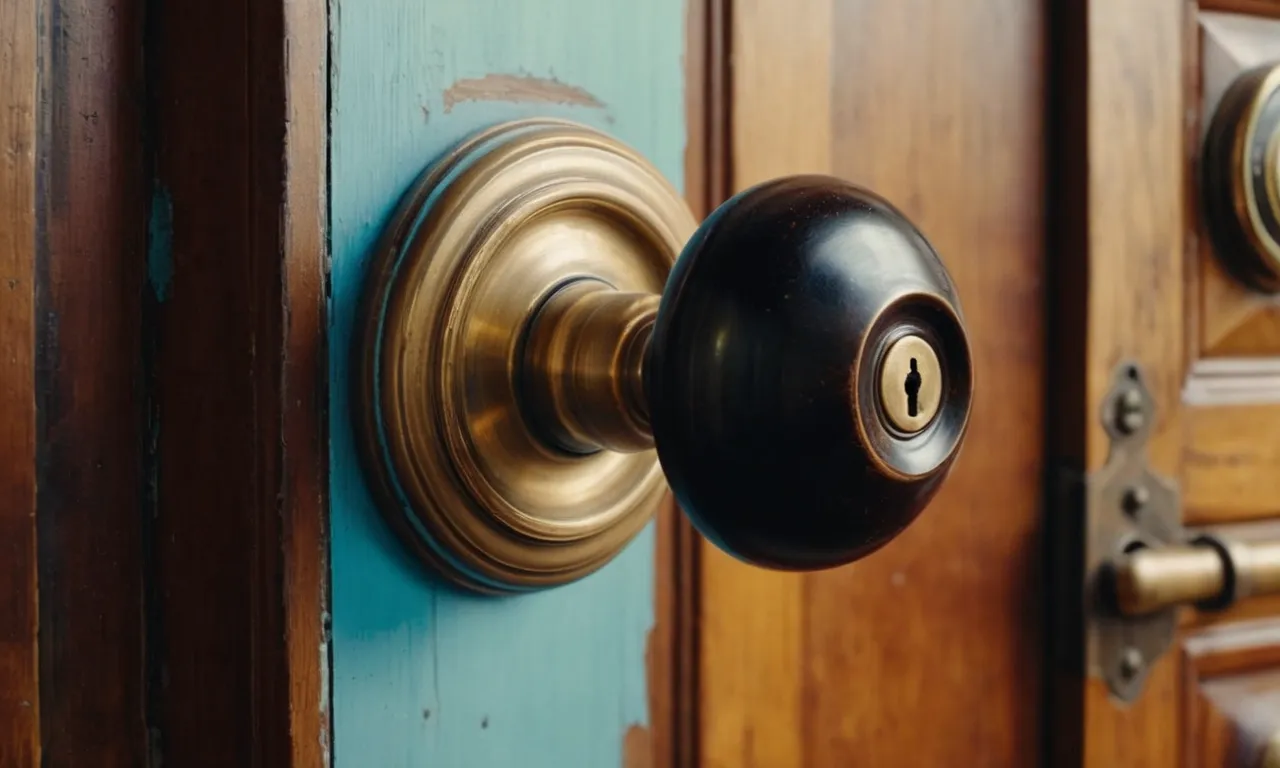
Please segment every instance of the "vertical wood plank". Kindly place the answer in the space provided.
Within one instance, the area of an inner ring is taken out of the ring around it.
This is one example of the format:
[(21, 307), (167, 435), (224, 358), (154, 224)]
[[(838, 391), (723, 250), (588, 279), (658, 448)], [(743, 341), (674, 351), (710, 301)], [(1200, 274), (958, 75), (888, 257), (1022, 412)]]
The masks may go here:
[[(1055, 198), (1056, 231), (1063, 234), (1053, 255), (1055, 319), (1052, 404), (1059, 416), (1049, 443), (1061, 465), (1094, 471), (1106, 460), (1108, 439), (1098, 416), (1116, 365), (1129, 358), (1141, 364), (1158, 407), (1148, 452), (1156, 472), (1177, 477), (1182, 446), (1181, 389), (1185, 368), (1184, 326), (1185, 120), (1184, 85), (1188, 3), (1144, 0), (1120, 3), (1093, 0), (1060, 6), (1054, 30), (1058, 78), (1054, 95), (1060, 150), (1054, 155), (1058, 184)], [(1067, 648), (1052, 696), (1050, 754), (1060, 765), (1173, 766), (1178, 754), (1178, 660), (1171, 653), (1153, 667), (1140, 699), (1129, 706), (1116, 705), (1100, 680), (1083, 678), (1083, 655)], [(1065, 643), (1078, 649), (1083, 628), (1076, 623)], [(1080, 511), (1066, 508), (1055, 514), (1071, 516), (1054, 522), (1075, 524)], [(1056, 615), (1074, 612), (1069, 602), (1050, 606)]]
[[(806, 591), (805, 576), (764, 570), (745, 565), (703, 541), (700, 554), (700, 764), (712, 768), (758, 768), (803, 765), (807, 751), (807, 714), (804, 688)], [(729, 21), (732, 79), (727, 95), (730, 102), (731, 183), (733, 192), (779, 175), (809, 172), (831, 172), (831, 51), (833, 11), (832, 0), (806, 0), (786, 3), (769, 0), (742, 0), (733, 3)]]
[(833, 38), (839, 41), (833, 69), (833, 172), (878, 191), (901, 208), (937, 248), (957, 285), (973, 356), (975, 396), (965, 443), (950, 476), (930, 506), (904, 535), (862, 563), (811, 577), (807, 654), (815, 764), (945, 765), (962, 756), (969, 765), (1033, 765), (1039, 748), (1041, 665), (1039, 537), (1043, 434), (1044, 336), (1043, 9), (1025, 0), (939, 3), (933, 0), (837, 0)]
[(1035, 762), (1039, 750), (1040, 636), (1039, 502), (1042, 464), (1044, 145), (1044, 16), (1041, 4), (1010, 0), (944, 4), (925, 0), (741, 0), (733, 5), (733, 170), (737, 189), (772, 175), (810, 171), (839, 175), (884, 194), (918, 224), (938, 248), (958, 285), (973, 346), (978, 391), (966, 446), (939, 497), (905, 535), (863, 562), (836, 571), (801, 576), (761, 573), (705, 551), (702, 602), (703, 759), (715, 766), (933, 765), (954, 762), (959, 754), (975, 765), (1025, 765)]
[(327, 360), (324, 270), (326, 154), (327, 18), (324, 0), (246, 0), (213, 4), (175, 0), (152, 9), (150, 47), (154, 175), (152, 191), (147, 340), (152, 358), (153, 610), (152, 652), (158, 660), (152, 682), (156, 734), (153, 760), (169, 765), (324, 766), (329, 762), (326, 620)]
[(563, 115), (604, 128), (641, 150), (677, 185), (681, 184), (685, 138), (683, 107), (685, 8), (681, 0), (605, 4), (594, 0), (549, 0), (531, 5), (485, 0), (461, 4), (425, 4), (411, 0), (379, 1), (335, 4), (331, 94), (332, 335), (330, 340), (334, 759), (339, 766), (615, 766), (648, 758), (634, 743), (648, 738), (645, 647), (654, 612), (654, 534), (651, 526), (612, 564), (578, 583), (534, 595), (497, 599), (460, 595), (427, 577), (383, 524), (363, 483), (349, 427), (348, 361), (354, 313), (366, 258), (398, 197), (427, 163), (471, 131), (502, 120), (531, 115)]
[[(280, 446), (284, 456), (278, 488), (281, 492), (281, 599), (288, 691), (284, 704), (288, 719), (289, 767), (323, 768), (331, 763), (329, 652), (328, 426), (325, 414), (328, 392), (327, 236), (328, 226), (328, 3), (324, 0), (286, 0), (274, 5), (257, 0), (255, 8), (280, 7), (279, 27), (273, 14), (261, 28), (279, 43), (267, 47), (268, 57), (257, 66), (260, 71), (281, 73), (280, 92), (270, 90), (260, 95), (268, 141), (257, 143), (272, 152), (283, 139), (283, 164), (276, 177), (263, 179), (263, 190), (284, 178), (281, 197), (267, 196), (259, 210), (268, 224), (268, 245), (272, 236), (271, 221), (278, 221), (281, 261), (279, 278), (284, 299), (276, 320), (281, 345), (280, 414)], [(280, 112), (269, 108), (283, 101)]]
[(143, 1), (46, 0), (41, 6), (40, 224), (37, 314), (39, 441), (38, 511), (40, 563), (41, 718), (44, 765), (138, 766), (147, 760), (143, 502), (143, 366), (141, 345), (146, 226), (144, 130), (145, 80), (143, 65)]
[(35, 321), (37, 17), (35, 0), (0, 0), (0, 163), (0, 412), (5, 416), (0, 422), (0, 765), (16, 768), (35, 768), (40, 765), (36, 511), (36, 474)]

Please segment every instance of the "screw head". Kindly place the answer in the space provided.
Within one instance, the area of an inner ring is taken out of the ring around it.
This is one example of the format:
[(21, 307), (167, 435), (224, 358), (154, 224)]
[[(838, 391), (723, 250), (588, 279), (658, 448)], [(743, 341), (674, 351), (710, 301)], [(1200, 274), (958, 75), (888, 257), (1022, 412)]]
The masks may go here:
[(1142, 653), (1137, 647), (1129, 646), (1123, 650), (1120, 660), (1120, 674), (1127, 680), (1133, 678), (1142, 671), (1145, 661)]
[(1141, 393), (1137, 388), (1128, 388), (1119, 396), (1116, 411), (1118, 428), (1125, 434), (1131, 434), (1142, 428), (1145, 423), (1144, 405)]
[(1146, 506), (1150, 501), (1150, 492), (1148, 488), (1142, 485), (1137, 485), (1128, 489), (1125, 494), (1123, 502), (1125, 510), (1131, 514), (1136, 513)]

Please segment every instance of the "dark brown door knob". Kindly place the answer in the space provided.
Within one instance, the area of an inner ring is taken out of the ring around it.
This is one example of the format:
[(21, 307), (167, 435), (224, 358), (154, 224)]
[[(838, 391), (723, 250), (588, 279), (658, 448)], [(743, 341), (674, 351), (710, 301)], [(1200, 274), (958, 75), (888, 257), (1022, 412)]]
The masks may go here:
[(502, 125), (464, 143), (425, 175), (408, 195), (370, 275), (360, 356), (356, 422), (373, 482), (389, 519), (425, 560), (459, 584), (490, 592), (547, 587), (583, 576), (611, 559), (647, 522), (667, 482), (701, 533), (742, 560), (779, 569), (821, 569), (857, 560), (893, 539), (922, 511), (948, 473), (965, 431), (973, 391), (970, 355), (954, 287), (935, 251), (911, 223), (882, 198), (827, 176), (786, 177), (751, 188), (720, 206), (696, 231), (685, 205), (654, 168), (625, 146), (591, 129), (553, 120)]
[(653, 431), (664, 472), (675, 494), (700, 531), (724, 549), (747, 561), (785, 569), (817, 569), (843, 564), (868, 554), (901, 532), (926, 505), (946, 475), (965, 429), (971, 394), (971, 365), (954, 287), (932, 247), (910, 222), (878, 196), (844, 182), (824, 177), (792, 177), (764, 183), (726, 202), (701, 226), (675, 266), (662, 299), (648, 361), (647, 385)]

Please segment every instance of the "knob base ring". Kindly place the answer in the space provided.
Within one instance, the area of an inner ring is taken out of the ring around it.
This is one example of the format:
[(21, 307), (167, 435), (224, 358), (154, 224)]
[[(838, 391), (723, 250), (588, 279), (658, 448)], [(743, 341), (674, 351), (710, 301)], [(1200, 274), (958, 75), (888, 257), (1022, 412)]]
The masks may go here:
[(549, 445), (531, 425), (519, 378), (529, 320), (550, 294), (572, 280), (598, 280), (624, 292), (660, 293), (672, 264), (696, 224), (681, 197), (639, 154), (594, 129), (559, 120), (531, 120), (502, 124), (471, 137), (431, 166), (408, 191), (371, 260), (354, 348), (353, 424), (378, 508), (402, 540), (426, 564), (455, 585), (480, 592), (504, 593), (551, 587), (581, 578), (607, 563), (646, 525), (666, 489), (655, 452), (574, 454)]

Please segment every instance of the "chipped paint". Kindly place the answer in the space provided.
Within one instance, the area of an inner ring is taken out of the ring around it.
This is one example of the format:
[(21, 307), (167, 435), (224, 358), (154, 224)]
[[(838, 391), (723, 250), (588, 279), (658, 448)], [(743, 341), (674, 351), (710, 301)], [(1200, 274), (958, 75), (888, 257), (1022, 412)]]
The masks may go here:
[(173, 211), (171, 195), (163, 185), (157, 182), (153, 186), (153, 190), (149, 216), (147, 252), (147, 274), (150, 287), (157, 301), (163, 303), (168, 299), (173, 273), (173, 255), (172, 251), (173, 231)]
[(451, 112), (456, 104), (471, 101), (501, 101), (515, 103), (540, 103), (605, 108), (604, 103), (583, 88), (564, 83), (554, 78), (501, 74), (492, 74), (479, 78), (461, 79), (452, 84), (444, 93), (443, 101), (445, 114)]
[(625, 732), (623, 747), (623, 768), (654, 768), (653, 749), (649, 729), (639, 723), (633, 723)]
[(502, 599), (461, 594), (427, 577), (377, 514), (356, 455), (350, 420), (350, 348), (362, 279), (391, 210), (424, 166), (473, 131), (509, 119), (536, 116), (565, 117), (610, 130), (648, 157), (677, 187), (682, 183), (685, 137), (683, 88), (684, 2), (601, 3), (596, 0), (544, 0), (536, 4), (491, 0), (424, 6), (419, 0), (339, 1), (334, 5), (330, 116), (331, 331), (329, 335), (333, 759), (337, 768), (443, 766), (547, 768), (649, 768), (642, 743), (653, 740), (644, 642), (654, 621), (654, 526), (648, 526), (614, 561), (589, 577), (553, 590)]

